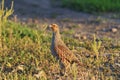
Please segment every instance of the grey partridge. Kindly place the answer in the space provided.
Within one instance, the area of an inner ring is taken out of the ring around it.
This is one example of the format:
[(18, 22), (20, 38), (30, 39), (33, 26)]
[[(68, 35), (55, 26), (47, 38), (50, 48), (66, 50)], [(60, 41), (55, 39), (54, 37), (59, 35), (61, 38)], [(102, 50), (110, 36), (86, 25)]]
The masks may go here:
[(54, 57), (55, 55), (56, 59), (60, 60), (60, 61), (63, 65), (65, 68), (69, 67), (71, 64), (75, 62), (81, 65), (82, 65), (79, 61), (78, 59), (72, 52), (65, 44), (62, 40), (61, 37), (59, 30), (59, 26), (56, 24), (51, 24), (49, 27), (52, 29), (53, 33), (51, 47), (51, 51)]

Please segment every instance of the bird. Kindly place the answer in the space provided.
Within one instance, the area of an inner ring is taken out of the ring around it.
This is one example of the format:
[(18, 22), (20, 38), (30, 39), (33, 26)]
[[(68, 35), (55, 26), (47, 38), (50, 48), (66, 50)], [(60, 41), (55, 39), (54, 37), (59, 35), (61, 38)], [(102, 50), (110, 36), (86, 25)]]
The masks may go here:
[(56, 59), (60, 61), (62, 66), (65, 68), (68, 68), (72, 65), (70, 64), (76, 63), (82, 66), (82, 65), (78, 59), (75, 55), (76, 54), (72, 54), (74, 53), (69, 49), (61, 38), (59, 27), (57, 24), (50, 24), (49, 26), (52, 30), (52, 34), (53, 32), (52, 36), (51, 49), (51, 51), (54, 57), (56, 57)]

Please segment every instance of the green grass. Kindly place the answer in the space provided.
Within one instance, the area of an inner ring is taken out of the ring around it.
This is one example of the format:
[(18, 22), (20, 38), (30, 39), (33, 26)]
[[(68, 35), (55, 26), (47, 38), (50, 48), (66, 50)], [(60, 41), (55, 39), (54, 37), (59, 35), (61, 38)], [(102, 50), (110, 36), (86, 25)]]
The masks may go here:
[[(49, 36), (41, 31), (33, 30), (25, 26), (11, 22), (8, 22), (2, 31), (2, 42), (3, 46), (0, 53), (1, 73), (1, 77), (4, 72), (7, 77), (8, 74), (13, 77), (15, 76), (9, 73), (14, 73), (18, 75), (17, 76), (20, 80), (21, 76), (26, 79), (30, 76), (37, 72), (39, 72), (39, 70), (38, 71), (35, 69), (39, 69), (41, 67), (42, 69), (46, 70), (48, 69), (44, 66), (48, 66), (52, 63), (51, 62), (53, 63), (54, 59), (52, 57), (50, 53), (49, 46), (51, 44), (47, 43), (50, 41), (50, 36)], [(20, 74), (17, 74), (17, 73), (15, 73), (19, 71), (19, 69), (16, 68), (21, 65), (23, 65), (24, 69), (20, 71)], [(9, 79), (9, 77), (8, 78), (4, 77), (1, 78), (6, 79), (4, 78)], [(50, 62), (49, 63), (49, 64), (46, 63)], [(12, 78), (10, 79), (11, 80), (12, 80)], [(47, 36), (44, 36), (45, 35)], [(44, 64), (46, 65), (43, 65)]]
[(90, 1), (86, 0), (62, 0), (62, 3), (64, 7), (68, 7), (72, 9), (79, 10), (77, 11), (91, 12), (116, 12), (120, 11), (120, 0), (88, 0)]

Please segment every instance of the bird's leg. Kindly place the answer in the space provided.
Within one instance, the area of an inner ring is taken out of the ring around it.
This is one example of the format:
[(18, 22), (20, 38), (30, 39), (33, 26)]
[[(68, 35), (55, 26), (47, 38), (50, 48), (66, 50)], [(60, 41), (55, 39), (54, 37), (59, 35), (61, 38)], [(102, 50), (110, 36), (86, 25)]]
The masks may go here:
[(64, 76), (65, 72), (65, 68), (64, 64), (60, 61), (59, 60), (60, 68), (60, 75), (63, 76)]
[(68, 75), (70, 68), (70, 64), (66, 65), (64, 63), (60, 62), (60, 69), (61, 67), (60, 71), (60, 75), (63, 76), (68, 76)]
[(68, 76), (67, 71), (65, 68), (60, 70), (60, 75), (63, 76)]

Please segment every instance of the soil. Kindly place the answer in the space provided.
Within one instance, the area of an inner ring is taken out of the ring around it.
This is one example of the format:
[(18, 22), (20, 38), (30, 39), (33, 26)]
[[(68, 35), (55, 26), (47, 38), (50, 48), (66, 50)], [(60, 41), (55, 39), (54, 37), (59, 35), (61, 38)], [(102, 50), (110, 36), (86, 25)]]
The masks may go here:
[[(23, 21), (23, 22), (27, 20), (30, 21), (36, 20), (33, 22), (36, 22), (42, 24), (48, 24), (55, 23), (61, 25), (59, 26), (63, 26), (60, 28), (66, 28), (75, 30), (76, 33), (74, 34), (80, 34), (84, 35), (88, 37), (92, 34), (94, 33), (98, 35), (100, 37), (107, 37), (105, 36), (115, 39), (117, 38), (117, 40), (120, 39), (120, 35), (119, 37), (120, 31), (120, 23), (119, 14), (116, 19), (115, 14), (111, 13), (99, 14), (92, 14), (81, 12), (76, 11), (61, 7), (61, 0), (15, 0), (14, 5), (14, 15), (18, 15), (16, 16)], [(8, 0), (6, 4), (10, 4), (10, 2), (12, 1)], [(112, 30), (114, 28), (118, 31), (112, 31)], [(75, 27), (76, 24), (79, 27)]]

